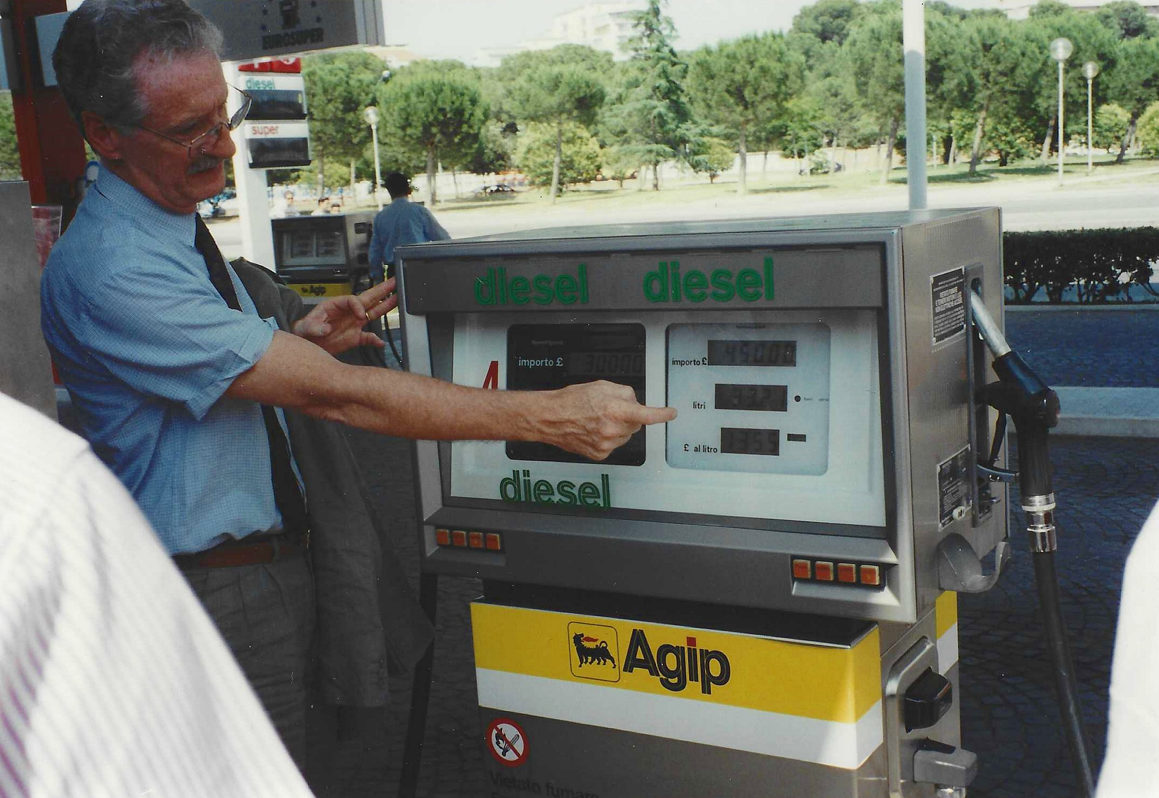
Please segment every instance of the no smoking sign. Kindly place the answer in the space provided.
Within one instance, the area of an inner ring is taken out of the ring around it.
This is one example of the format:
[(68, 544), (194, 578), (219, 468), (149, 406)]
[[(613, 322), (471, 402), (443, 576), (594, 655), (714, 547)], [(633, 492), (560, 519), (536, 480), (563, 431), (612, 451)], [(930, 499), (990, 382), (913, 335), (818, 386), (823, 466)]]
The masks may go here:
[(490, 752), (497, 761), (508, 767), (517, 767), (526, 761), (528, 748), (526, 737), (522, 729), (512, 720), (505, 718), (497, 718), (490, 723), (487, 730), (487, 739)]

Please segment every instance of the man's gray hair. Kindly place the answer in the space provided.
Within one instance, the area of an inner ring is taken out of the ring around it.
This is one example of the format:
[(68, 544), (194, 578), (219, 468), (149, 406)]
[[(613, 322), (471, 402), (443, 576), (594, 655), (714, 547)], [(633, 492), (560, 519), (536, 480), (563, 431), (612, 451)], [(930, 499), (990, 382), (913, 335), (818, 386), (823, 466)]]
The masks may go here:
[(140, 124), (148, 112), (138, 89), (135, 66), (143, 55), (167, 62), (181, 55), (210, 52), (220, 57), (223, 36), (216, 26), (182, 0), (87, 0), (67, 18), (53, 57), (53, 64), (62, 94), (83, 132), (81, 113), (89, 110), (113, 126), (122, 129)]

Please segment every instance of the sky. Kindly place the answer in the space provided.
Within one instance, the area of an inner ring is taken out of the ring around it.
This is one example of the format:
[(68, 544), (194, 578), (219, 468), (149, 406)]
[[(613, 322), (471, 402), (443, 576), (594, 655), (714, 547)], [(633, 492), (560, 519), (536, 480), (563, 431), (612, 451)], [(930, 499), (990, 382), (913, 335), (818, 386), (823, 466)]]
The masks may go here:
[[(472, 64), (479, 48), (507, 47), (548, 33), (554, 16), (597, 2), (622, 2), (618, 0), (383, 0), (387, 43), (406, 46), (421, 57), (456, 59)], [(752, 33), (787, 30), (802, 7), (814, 4), (817, 0), (668, 0), (665, 11), (673, 20), (678, 36), (675, 44), (678, 49), (687, 50)], [(997, 0), (949, 0), (953, 5), (965, 8), (997, 7)], [(70, 10), (80, 5), (81, 0), (66, 0)]]
[[(383, 0), (387, 42), (406, 46), (420, 56), (431, 58), (451, 58), (471, 63), (480, 48), (503, 47), (546, 34), (555, 16), (589, 4), (596, 0)], [(752, 33), (787, 30), (800, 9), (816, 0), (669, 0), (665, 11), (673, 20), (678, 36), (676, 48), (687, 50)], [(966, 8), (997, 7), (997, 0), (950, 0), (953, 5)]]

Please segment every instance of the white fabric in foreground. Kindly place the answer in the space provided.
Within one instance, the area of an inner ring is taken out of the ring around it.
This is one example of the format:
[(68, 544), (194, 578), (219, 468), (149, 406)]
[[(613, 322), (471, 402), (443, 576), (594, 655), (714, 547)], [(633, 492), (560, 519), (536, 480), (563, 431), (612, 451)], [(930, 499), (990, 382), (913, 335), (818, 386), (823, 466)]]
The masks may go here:
[(14, 400), (0, 396), (0, 797), (93, 798), (147, 795), (172, 797), (239, 796), (295, 797), (311, 795), (226, 646), (125, 489), (81, 440)]
[(1156, 621), (1156, 613), (1159, 609), (1159, 582), (1154, 571), (1159, 564), (1159, 505), (1157, 505), (1139, 535), (1128, 558), (1123, 585), (1112, 669), (1107, 753), (1099, 780), (1097, 798), (1159, 798), (1159, 678), (1159, 625)]

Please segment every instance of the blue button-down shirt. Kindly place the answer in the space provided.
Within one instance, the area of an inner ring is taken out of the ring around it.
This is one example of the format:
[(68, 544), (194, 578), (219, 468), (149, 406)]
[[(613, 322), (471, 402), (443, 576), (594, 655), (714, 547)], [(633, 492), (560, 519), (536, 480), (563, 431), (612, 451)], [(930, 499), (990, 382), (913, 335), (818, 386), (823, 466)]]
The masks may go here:
[(211, 284), (204, 258), (194, 247), (195, 215), (169, 213), (105, 168), (87, 194), (73, 222), (53, 250), (42, 281), (42, 329), (63, 380), (76, 405), (84, 433), (99, 456), (124, 483), (152, 523), (170, 554), (201, 551), (226, 539), (280, 526), (280, 516), (274, 503), (268, 442), (259, 404), (222, 396), (234, 379), (257, 363), (272, 341), (276, 322), (261, 319), (238, 277), (229, 269), (243, 312), (231, 311)]
[(382, 280), (384, 273), (383, 264), (393, 264), (395, 246), (445, 240), (451, 237), (434, 217), (433, 213), (423, 206), (411, 203), (406, 197), (397, 197), (385, 208), (376, 215), (373, 225), (373, 233), (368, 254), (370, 275), (377, 282)]

